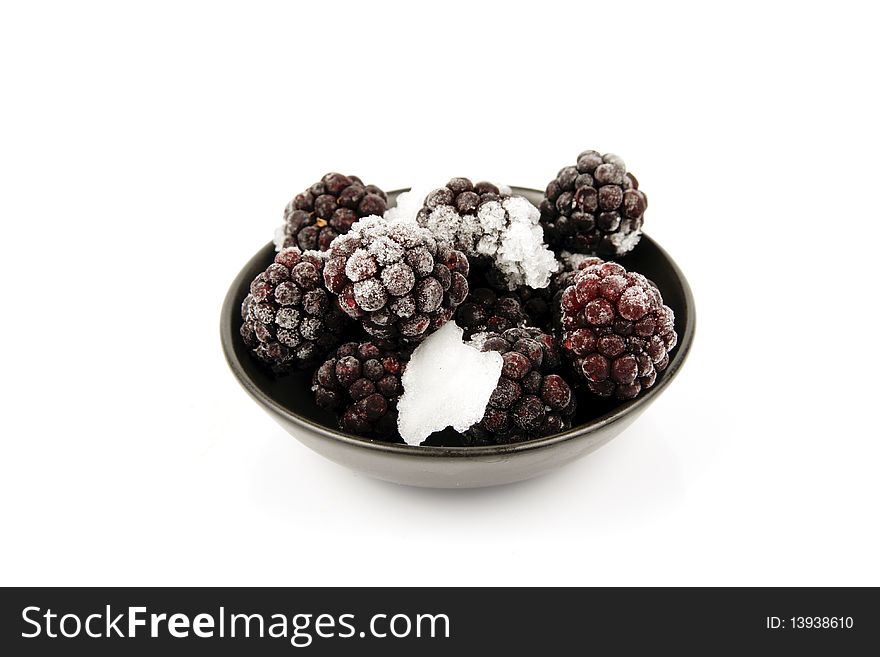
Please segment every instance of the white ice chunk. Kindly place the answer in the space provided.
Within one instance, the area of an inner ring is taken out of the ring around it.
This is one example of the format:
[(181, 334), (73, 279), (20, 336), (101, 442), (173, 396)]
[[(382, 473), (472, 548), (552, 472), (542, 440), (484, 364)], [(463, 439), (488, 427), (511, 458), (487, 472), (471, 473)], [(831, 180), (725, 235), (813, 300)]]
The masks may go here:
[(629, 252), (637, 245), (641, 238), (641, 230), (636, 230), (626, 233), (615, 233), (610, 236), (609, 241), (614, 245), (616, 253), (621, 254), (625, 254)]
[(384, 215), (386, 219), (393, 220), (398, 219), (408, 221), (415, 221), (417, 213), (422, 208), (426, 196), (436, 187), (425, 185), (416, 185), (410, 191), (401, 193), (397, 197), (395, 206), (387, 209)]
[(453, 321), (449, 321), (420, 344), (413, 353), (402, 376), (403, 394), (398, 403), (398, 428), (401, 436), (409, 445), (418, 445), (432, 433), (450, 426), (461, 433), (481, 420), (490, 397), (499, 380), (503, 363), (502, 356), (496, 351), (482, 352), (462, 339), (463, 331)]
[(477, 252), (492, 258), (496, 267), (500, 270), (511, 289), (524, 285), (534, 288), (544, 288), (548, 286), (552, 274), (559, 270), (559, 265), (552, 252), (543, 241), (543, 231), (539, 223), (540, 213), (525, 197), (514, 196), (505, 198), (500, 202), (491, 202), (483, 204), (478, 212), (482, 235), (477, 244)]
[(585, 261), (595, 259), (595, 256), (584, 254), (568, 252), (569, 251), (562, 251), (559, 256), (565, 271), (577, 271)]
[(285, 229), (287, 224), (285, 224), (276, 228), (274, 235), (274, 239), (275, 249), (278, 253), (281, 251), (287, 238), (287, 235)]

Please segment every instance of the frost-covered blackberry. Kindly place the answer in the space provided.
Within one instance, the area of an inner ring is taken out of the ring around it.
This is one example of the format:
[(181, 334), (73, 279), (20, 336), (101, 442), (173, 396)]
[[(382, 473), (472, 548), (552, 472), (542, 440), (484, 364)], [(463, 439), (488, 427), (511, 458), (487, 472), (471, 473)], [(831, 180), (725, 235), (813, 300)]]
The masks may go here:
[(410, 221), (369, 217), (354, 224), (348, 234), (338, 237), (330, 247), (328, 261), (324, 269), (324, 280), (328, 289), (338, 296), (338, 305), (348, 315), (360, 321), (367, 332), (377, 338), (405, 342), (418, 342), (447, 322), (468, 294), (467, 276), (469, 269), (467, 258), (447, 241), (435, 239), (431, 232)]
[(240, 330), (243, 340), (259, 360), (265, 363), (278, 373), (312, 366), (340, 341), (340, 336), (349, 320), (339, 311), (332, 298), (322, 286), (322, 276), (325, 259), (324, 254), (314, 251), (301, 252), (297, 247), (289, 247), (277, 254), (273, 262), (253, 280), (241, 309), (243, 323)]
[(383, 214), (386, 208), (387, 197), (384, 191), (373, 185), (366, 185), (356, 176), (347, 176), (337, 173), (328, 173), (321, 180), (293, 198), (285, 208), (283, 225), (276, 230), (275, 240), (276, 250), (295, 245), (303, 250), (327, 250), (332, 240), (339, 235), (347, 233), (354, 222), (363, 217)]
[(597, 254), (604, 257), (620, 257), (631, 251), (640, 239), (644, 213), (647, 207), (647, 198), (641, 190), (635, 177), (627, 172), (625, 163), (620, 157), (613, 154), (600, 155), (597, 151), (588, 150), (579, 154), (576, 165), (564, 167), (547, 186), (540, 208), (541, 220), (548, 243), (558, 250)]
[(540, 212), (524, 197), (503, 195), (497, 186), (484, 182), (473, 184), (467, 178), (453, 178), (445, 187), (434, 190), (426, 197), (424, 206), (417, 215), (418, 223), (427, 228), (436, 236), (444, 236), (452, 239), (456, 247), (469, 256), (486, 258), (503, 276), (510, 290), (523, 285), (535, 288), (546, 287), (558, 266), (554, 255), (543, 242), (543, 230), (540, 225)]
[(583, 254), (564, 251), (559, 255), (560, 269), (552, 278), (550, 288), (553, 293), (560, 292), (573, 283), (574, 279), (579, 271), (589, 266), (602, 264), (604, 261), (597, 257)]
[(669, 364), (669, 353), (677, 343), (673, 311), (665, 305), (657, 286), (641, 274), (629, 272), (619, 264), (598, 261), (578, 269), (573, 281), (561, 294), (562, 349), (569, 358), (576, 373), (583, 378), (592, 392), (600, 396), (629, 400), (654, 385), (657, 375)]

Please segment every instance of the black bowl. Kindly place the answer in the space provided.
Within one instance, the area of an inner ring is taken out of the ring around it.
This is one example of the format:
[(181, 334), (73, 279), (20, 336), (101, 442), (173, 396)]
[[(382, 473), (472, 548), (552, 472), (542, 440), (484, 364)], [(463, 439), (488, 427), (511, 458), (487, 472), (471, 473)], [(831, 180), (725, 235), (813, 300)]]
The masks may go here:
[[(252, 279), (270, 263), (274, 254), (274, 244), (267, 244), (247, 264), (232, 283), (223, 305), (221, 320), (221, 340), (226, 359), (239, 382), (252, 398), (291, 434), (307, 446), (327, 458), (364, 474), (397, 483), (425, 487), (482, 487), (524, 480), (547, 472), (595, 450), (622, 432), (666, 389), (683, 365), (692, 344), (695, 326), (694, 301), (685, 277), (667, 253), (645, 234), (635, 249), (619, 262), (628, 269), (642, 273), (657, 284), (667, 305), (673, 309), (679, 342), (671, 355), (667, 369), (659, 375), (655, 385), (634, 400), (623, 402), (600, 400), (581, 390), (578, 400), (579, 410), (571, 430), (541, 439), (505, 446), (467, 447), (456, 443), (456, 436), (451, 430), (431, 437), (426, 446), (411, 446), (367, 439), (338, 430), (333, 417), (316, 406), (310, 388), (310, 373), (296, 373), (277, 379), (263, 369), (251, 356), (239, 336), (241, 303)], [(513, 192), (525, 196), (535, 204), (540, 202), (542, 192), (514, 187)], [(388, 194), (390, 200), (406, 189)]]

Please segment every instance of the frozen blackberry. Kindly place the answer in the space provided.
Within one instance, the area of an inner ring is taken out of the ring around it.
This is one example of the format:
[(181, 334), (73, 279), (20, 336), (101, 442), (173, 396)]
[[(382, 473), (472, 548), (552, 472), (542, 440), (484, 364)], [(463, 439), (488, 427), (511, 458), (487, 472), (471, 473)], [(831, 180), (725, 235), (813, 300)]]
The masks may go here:
[(419, 225), (429, 229), (436, 236), (452, 240), (454, 247), (472, 258), (477, 257), (476, 246), (481, 234), (477, 214), (481, 201), (499, 201), (503, 198), (498, 187), (489, 182), (478, 182), (475, 186), (468, 178), (457, 177), (451, 179), (446, 185), (432, 191), (425, 197), (423, 207), (417, 212), (416, 219)]
[[(461, 216), (476, 217), (480, 203), (488, 201), (501, 201), (502, 195), (499, 188), (490, 182), (480, 182), (473, 184), (468, 178), (457, 177), (451, 179), (445, 186), (434, 190), (425, 197), (424, 205), (417, 215), (417, 220), (421, 225), (427, 226), (431, 212), (440, 208), (449, 208)], [(465, 249), (469, 247), (468, 242), (456, 242), (456, 248)]]
[(335, 237), (348, 232), (355, 221), (366, 216), (382, 216), (386, 208), (387, 197), (384, 191), (373, 185), (364, 185), (359, 177), (328, 172), (321, 180), (293, 198), (286, 207), (284, 213), (284, 224), (278, 229), (275, 242), (278, 249), (295, 245), (303, 250), (315, 250), (326, 251)]
[(345, 313), (361, 322), (367, 332), (373, 337), (404, 343), (419, 342), (451, 318), (455, 310), (468, 296), (468, 259), (448, 242), (435, 239), (429, 231), (409, 221), (368, 218), (355, 224), (349, 233), (336, 239), (329, 250), (329, 259), (324, 270), (324, 280), (328, 289), (338, 296), (338, 305)]
[(509, 291), (524, 284), (534, 288), (546, 287), (551, 274), (557, 270), (556, 258), (544, 242), (543, 230), (540, 224), (540, 212), (524, 197), (500, 193), (498, 187), (486, 182), (473, 184), (466, 178), (453, 178), (446, 186), (432, 191), (426, 196), (423, 207), (417, 213), (417, 223), (431, 231), (438, 238), (451, 239), (455, 247), (469, 257), (493, 265), (503, 276)]
[(574, 282), (576, 276), (580, 270), (586, 267), (599, 264), (603, 264), (604, 261), (600, 258), (576, 253), (562, 252), (559, 259), (562, 268), (552, 277), (549, 289), (553, 295), (563, 291)]
[(561, 296), (562, 349), (571, 361), (573, 368), (585, 381), (592, 392), (601, 396), (631, 399), (654, 384), (658, 373), (668, 366), (670, 352), (677, 343), (673, 311), (665, 305), (656, 285), (640, 274), (627, 272), (620, 264), (599, 262), (585, 266), (576, 275), (574, 282), (565, 289)]
[(560, 432), (570, 428), (576, 405), (576, 398), (570, 386), (557, 371), (560, 364), (559, 353), (553, 337), (533, 327), (507, 329), (502, 333), (489, 333), (477, 336), (476, 342), (482, 351), (496, 351), (502, 354), (503, 364), (500, 378), (490, 400), (482, 420), (464, 433), (464, 441), (471, 445), (502, 444), (520, 442)]
[(561, 335), (561, 323), (562, 317), (561, 298), (562, 294), (569, 285), (573, 284), (577, 275), (582, 268), (597, 264), (603, 264), (603, 260), (599, 258), (576, 253), (562, 252), (559, 259), (563, 269), (552, 277), (549, 288), (550, 302), (550, 311), (549, 320), (551, 330), (557, 335)]
[[(518, 286), (511, 290), (503, 274), (494, 267), (490, 267), (477, 275), (482, 285), (491, 289), (500, 296), (515, 297), (525, 315), (525, 324), (542, 329), (549, 329), (552, 317), (553, 299), (552, 281), (555, 277), (551, 277), (551, 286), (543, 288), (534, 288), (524, 285)], [(472, 260), (472, 272), (474, 268), (474, 261)], [(475, 279), (472, 274), (471, 280)]]
[[(551, 314), (551, 296), (548, 288), (534, 289), (524, 285), (510, 289), (504, 275), (488, 262), (478, 258), (469, 258), (471, 265), (471, 274), (469, 278), (469, 283), (472, 288), (489, 288), (499, 299), (512, 297), (518, 304), (523, 314), (524, 321), (514, 325), (519, 326), (526, 324), (534, 327), (545, 328), (548, 324), (547, 320)], [(461, 324), (460, 316), (461, 308), (456, 315), (456, 321)], [(501, 328), (487, 330), (505, 330)]]
[(331, 348), (337, 345), (348, 320), (338, 309), (333, 299), (321, 285), (325, 255), (315, 251), (301, 252), (297, 247), (289, 247), (276, 254), (273, 262), (253, 280), (241, 309), (243, 323), (240, 330), (242, 338), (258, 359), (278, 374), (315, 365)]
[(632, 174), (627, 172), (624, 160), (613, 154), (600, 155), (597, 151), (587, 150), (579, 155), (575, 166), (564, 167), (547, 186), (540, 208), (546, 241), (555, 249), (597, 254), (604, 257), (620, 257), (631, 251), (640, 239), (644, 213), (647, 207), (647, 197), (638, 187), (638, 182)]
[(487, 287), (472, 289), (465, 301), (456, 311), (455, 319), (457, 324), (464, 329), (464, 335), (467, 340), (476, 333), (487, 332), (500, 332), (524, 325), (528, 319), (517, 297), (509, 294), (499, 294)]
[(315, 371), (312, 387), (317, 405), (338, 415), (340, 427), (344, 430), (363, 436), (399, 441), (397, 434), (397, 401), (402, 393), (401, 376), (405, 368), (406, 356), (400, 352), (390, 351), (372, 340), (359, 343), (353, 342), (343, 344)]

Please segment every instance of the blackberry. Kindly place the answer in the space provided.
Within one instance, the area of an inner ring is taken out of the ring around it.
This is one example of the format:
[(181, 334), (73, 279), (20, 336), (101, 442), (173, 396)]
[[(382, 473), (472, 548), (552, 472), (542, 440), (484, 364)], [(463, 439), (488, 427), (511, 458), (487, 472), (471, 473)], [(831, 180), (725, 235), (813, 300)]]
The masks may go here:
[(647, 197), (638, 187), (638, 182), (632, 174), (627, 172), (624, 160), (613, 154), (600, 155), (597, 151), (587, 150), (579, 155), (575, 166), (564, 167), (547, 186), (540, 208), (546, 241), (558, 251), (563, 249), (579, 253), (594, 253), (604, 257), (616, 257), (624, 255), (634, 248), (640, 239), (644, 213), (647, 207)]
[[(553, 295), (550, 287), (542, 288), (532, 288), (525, 285), (518, 286), (511, 290), (503, 274), (496, 268), (490, 265), (486, 268), (487, 263), (471, 258), (472, 275), (470, 279), (472, 285), (477, 285), (491, 289), (500, 298), (514, 297), (524, 315), (525, 321), (520, 323), (543, 329), (549, 329), (552, 315), (552, 301)], [(461, 324), (461, 307), (456, 316), (457, 321)], [(487, 330), (504, 330), (491, 328)]]
[(422, 210), (420, 214), (424, 220), (424, 215), (441, 206), (451, 206), (460, 214), (475, 215), (480, 202), (492, 200), (500, 200), (502, 196), (500, 188), (493, 184), (485, 181), (474, 184), (467, 177), (454, 177), (443, 187), (434, 190), (426, 196)]
[(494, 350), (502, 354), (503, 365), (500, 379), (492, 395), (482, 420), (464, 433), (464, 440), (469, 444), (504, 444), (524, 441), (560, 432), (570, 428), (576, 405), (576, 398), (570, 386), (561, 375), (556, 372), (560, 365), (560, 356), (554, 340), (550, 335), (531, 327), (509, 329), (501, 333), (490, 333), (480, 338), (479, 344), (482, 351)]
[(434, 190), (425, 197), (423, 206), (416, 215), (417, 222), (430, 230), (437, 236), (443, 236), (452, 240), (455, 248), (460, 250), (470, 257), (476, 257), (476, 243), (479, 238), (479, 223), (477, 215), (481, 203), (491, 201), (501, 201), (502, 195), (499, 188), (488, 181), (474, 184), (466, 177), (457, 177), (451, 179), (445, 186)]
[(603, 264), (603, 260), (597, 257), (587, 256), (581, 254), (564, 252), (560, 256), (561, 269), (551, 279), (551, 283), (549, 289), (552, 295), (556, 296), (558, 292), (563, 292), (567, 287), (573, 283), (575, 278), (581, 269), (590, 266), (598, 264)]
[(503, 276), (509, 290), (522, 285), (538, 288), (546, 286), (557, 265), (554, 255), (544, 243), (539, 211), (524, 197), (501, 193), (498, 187), (486, 182), (472, 183), (466, 178), (452, 178), (446, 186), (433, 191), (426, 196), (423, 206), (416, 215), (417, 223), (428, 229), (436, 236), (451, 239), (455, 247), (484, 266), (494, 265)]
[(321, 285), (324, 265), (324, 254), (314, 251), (301, 252), (297, 247), (289, 247), (276, 254), (273, 262), (253, 280), (241, 310), (243, 322), (240, 331), (242, 338), (258, 359), (277, 373), (308, 367), (320, 360), (328, 351), (339, 343), (341, 335), (348, 321)]
[(451, 318), (455, 309), (467, 298), (469, 264), (466, 257), (448, 242), (436, 240), (429, 231), (409, 221), (368, 218), (355, 224), (349, 233), (336, 239), (329, 250), (329, 259), (324, 270), (324, 280), (328, 289), (338, 296), (338, 305), (347, 315), (360, 321), (372, 337), (404, 343), (419, 342)]
[(562, 349), (569, 358), (574, 369), (585, 381), (592, 392), (601, 396), (631, 399), (654, 384), (657, 374), (668, 366), (670, 352), (677, 343), (673, 311), (665, 305), (656, 285), (640, 274), (628, 272), (617, 263), (600, 263), (588, 264), (577, 273), (574, 282), (565, 289), (561, 296)]
[(468, 339), (474, 334), (482, 332), (499, 332), (512, 328), (521, 326), (526, 323), (527, 317), (517, 297), (512, 295), (500, 295), (488, 287), (479, 287), (471, 290), (467, 298), (456, 311), (456, 323), (464, 329), (464, 338)]
[(338, 415), (340, 428), (362, 436), (394, 440), (397, 436), (397, 401), (402, 393), (401, 377), (405, 368), (406, 356), (400, 352), (392, 351), (373, 341), (351, 342), (340, 345), (333, 355), (322, 364), (313, 375), (312, 387), (317, 405)]
[(563, 293), (568, 286), (574, 283), (576, 277), (580, 270), (586, 267), (604, 262), (600, 258), (565, 252), (560, 254), (561, 270), (552, 277), (549, 289), (549, 294), (551, 299), (549, 320), (551, 329), (558, 335), (560, 334), (562, 317), (561, 298)]
[(276, 245), (279, 249), (297, 245), (300, 249), (326, 251), (335, 237), (348, 232), (354, 222), (361, 218), (373, 215), (382, 216), (386, 210), (387, 194), (375, 185), (364, 185), (360, 178), (336, 173), (328, 173), (321, 180), (293, 198), (284, 209), (284, 225), (276, 233)]

